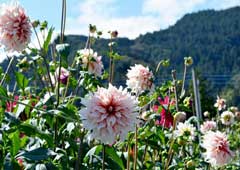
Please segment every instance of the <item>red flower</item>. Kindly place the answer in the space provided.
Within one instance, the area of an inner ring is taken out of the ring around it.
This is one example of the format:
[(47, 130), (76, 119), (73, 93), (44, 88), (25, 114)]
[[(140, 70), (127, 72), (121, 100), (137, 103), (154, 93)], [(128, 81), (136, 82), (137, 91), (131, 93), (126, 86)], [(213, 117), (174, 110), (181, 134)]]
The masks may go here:
[[(166, 96), (164, 99), (158, 98), (160, 104), (162, 105), (161, 116), (160, 120), (156, 120), (155, 124), (158, 125), (160, 125), (166, 128), (171, 128), (169, 127), (173, 126), (173, 117), (169, 111), (169, 105), (171, 105), (174, 103), (170, 102), (169, 96)], [(158, 105), (154, 105), (153, 108), (154, 111), (157, 112), (158, 112), (159, 105), (158, 107)]]
[(13, 102), (11, 101), (7, 102), (6, 105), (7, 108), (6, 109), (7, 112), (13, 112), (13, 111), (17, 104), (17, 102), (19, 99), (19, 97), (18, 96), (14, 96), (14, 101)]

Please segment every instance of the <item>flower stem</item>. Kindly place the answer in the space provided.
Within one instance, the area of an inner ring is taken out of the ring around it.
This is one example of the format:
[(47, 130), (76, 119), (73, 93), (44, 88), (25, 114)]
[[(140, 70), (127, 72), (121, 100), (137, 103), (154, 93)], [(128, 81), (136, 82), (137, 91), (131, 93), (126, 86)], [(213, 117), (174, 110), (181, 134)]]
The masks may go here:
[(105, 148), (106, 150), (105, 146), (106, 148), (105, 144), (102, 144), (102, 170), (105, 170), (105, 156), (106, 158), (105, 153), (106, 155), (105, 151), (106, 153)]
[(12, 64), (14, 59), (14, 55), (10, 60), (6, 70), (2, 79), (0, 83), (0, 86), (2, 86), (5, 80), (6, 76), (7, 75)]
[(128, 147), (127, 150), (128, 148), (127, 152), (128, 154), (127, 161), (127, 170), (130, 170), (130, 152), (131, 150), (130, 139), (128, 139)]
[(175, 101), (176, 105), (176, 111), (178, 112), (179, 111), (178, 106), (178, 100), (177, 91), (177, 87), (176, 80), (177, 82), (176, 77), (176, 70), (173, 70), (172, 73), (173, 82), (174, 88)]
[(184, 94), (183, 95), (184, 91), (185, 82), (186, 76), (187, 66), (188, 65), (184, 64), (184, 72), (183, 77), (182, 86), (181, 93), (180, 94), (182, 98)]
[(137, 161), (138, 149), (137, 147), (138, 143), (138, 139), (137, 141), (138, 135), (138, 128), (136, 124), (135, 131), (135, 142), (134, 155), (134, 170), (136, 170), (137, 165)]

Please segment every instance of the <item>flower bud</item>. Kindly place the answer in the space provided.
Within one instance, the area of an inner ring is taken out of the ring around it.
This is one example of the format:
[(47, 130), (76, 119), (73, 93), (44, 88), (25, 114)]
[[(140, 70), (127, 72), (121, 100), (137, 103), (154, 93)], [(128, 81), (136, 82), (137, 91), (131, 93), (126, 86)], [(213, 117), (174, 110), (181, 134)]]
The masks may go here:
[(35, 28), (39, 26), (40, 24), (39, 20), (36, 20), (32, 22), (33, 29), (34, 28)]
[(118, 34), (118, 32), (116, 31), (112, 31), (111, 34), (112, 39), (113, 38), (117, 38)]
[(193, 64), (193, 60), (192, 57), (184, 57), (184, 64), (187, 66), (189, 66)]
[(89, 27), (89, 31), (92, 33), (95, 33), (96, 31), (97, 30), (95, 25), (91, 25), (90, 23)]
[(186, 113), (184, 112), (177, 112), (174, 116), (175, 123), (176, 122), (182, 122), (186, 120)]
[(210, 112), (206, 111), (202, 114), (206, 117), (210, 117), (211, 113), (210, 115)]
[(188, 160), (186, 164), (187, 168), (194, 168), (195, 166), (195, 162), (193, 160), (189, 160), (189, 162)]

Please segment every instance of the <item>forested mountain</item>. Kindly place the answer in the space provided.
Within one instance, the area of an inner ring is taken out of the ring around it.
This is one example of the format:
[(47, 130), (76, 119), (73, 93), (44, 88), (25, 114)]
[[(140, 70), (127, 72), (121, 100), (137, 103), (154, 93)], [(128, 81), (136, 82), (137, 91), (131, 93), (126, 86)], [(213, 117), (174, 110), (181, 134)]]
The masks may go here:
[[(231, 78), (240, 72), (240, 7), (236, 7), (225, 10), (218, 11), (210, 10), (202, 11), (186, 15), (175, 24), (167, 29), (141, 35), (132, 41), (127, 38), (119, 38), (116, 40), (117, 44), (117, 50), (119, 54), (124, 56), (124, 60), (117, 61), (115, 69), (115, 83), (125, 84), (125, 75), (128, 68), (135, 63), (141, 63), (150, 67), (150, 69), (154, 70), (160, 60), (170, 58), (170, 67), (167, 69), (160, 69), (156, 77), (156, 81), (160, 83), (163, 78), (171, 78), (170, 75), (172, 69), (176, 69), (179, 76), (182, 74), (183, 68), (183, 58), (187, 56), (192, 56), (194, 61), (194, 66), (198, 71), (204, 80), (205, 78), (212, 82), (213, 87), (223, 89), (224, 86), (234, 84), (234, 79)], [(65, 37), (65, 42), (70, 44), (70, 58), (72, 58), (78, 49), (84, 48), (87, 38), (88, 37), (77, 35), (69, 35)], [(94, 50), (99, 52), (103, 57), (105, 68), (108, 66), (108, 57), (106, 57), (109, 40), (107, 39), (98, 39), (92, 47)]]

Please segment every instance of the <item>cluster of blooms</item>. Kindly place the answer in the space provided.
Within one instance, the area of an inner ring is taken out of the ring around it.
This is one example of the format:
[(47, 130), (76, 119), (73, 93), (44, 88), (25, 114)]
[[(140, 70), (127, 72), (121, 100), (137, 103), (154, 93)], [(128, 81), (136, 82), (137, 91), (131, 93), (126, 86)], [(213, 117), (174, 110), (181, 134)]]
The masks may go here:
[(148, 67), (144, 67), (143, 65), (139, 64), (135, 64), (135, 66), (131, 66), (127, 73), (127, 78), (128, 78), (126, 83), (129, 89), (130, 88), (133, 92), (138, 93), (140, 93), (145, 90), (152, 90), (154, 86), (153, 85), (153, 74), (149, 69)]
[(15, 51), (20, 52), (24, 50), (30, 41), (31, 35), (31, 25), (30, 21), (23, 8), (17, 4), (13, 4), (15, 5), (2, 5), (1, 9), (0, 20), (0, 43), (4, 46), (6, 51), (12, 52)]
[(90, 131), (90, 138), (99, 139), (102, 143), (109, 144), (113, 144), (116, 140), (118, 135), (122, 141), (126, 136), (129, 131), (133, 131), (137, 122), (137, 102), (135, 98), (128, 93), (126, 89), (123, 90), (121, 87), (118, 89), (110, 84), (108, 89), (104, 88), (100, 88), (94, 93), (87, 96), (82, 100), (82, 104), (86, 106), (86, 108), (82, 109), (80, 113), (82, 119), (83, 127)]
[(102, 74), (103, 65), (102, 61), (102, 57), (100, 56), (98, 56), (97, 52), (95, 52), (91, 49), (82, 49), (77, 52), (77, 54), (79, 57), (77, 61), (77, 62), (83, 66), (83, 68), (86, 68), (90, 74), (94, 74), (96, 76), (101, 76)]

